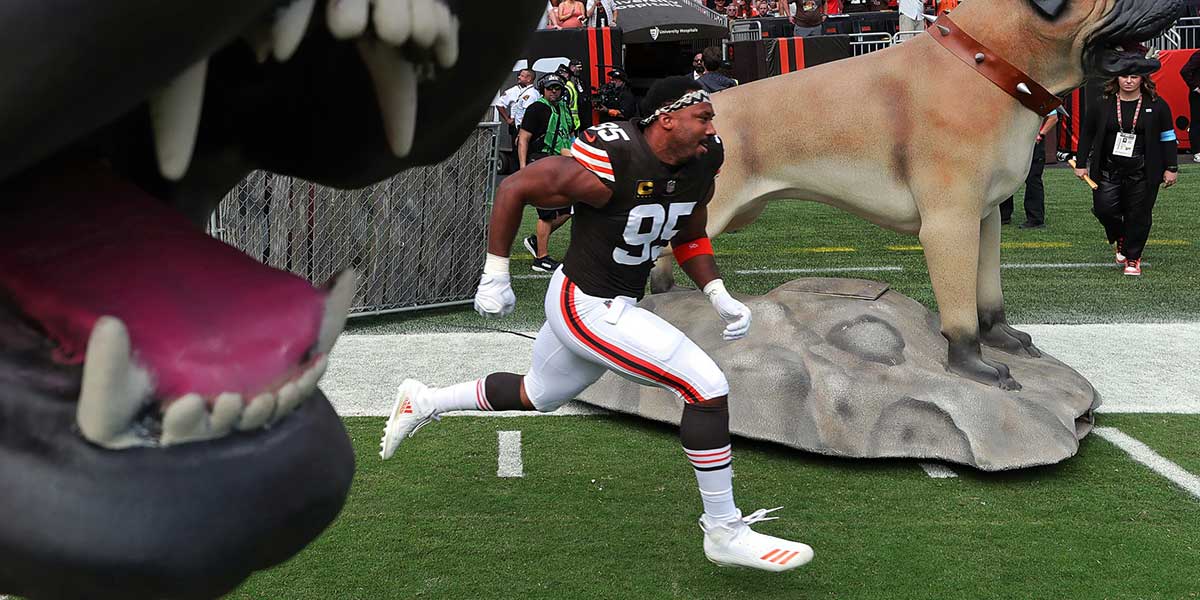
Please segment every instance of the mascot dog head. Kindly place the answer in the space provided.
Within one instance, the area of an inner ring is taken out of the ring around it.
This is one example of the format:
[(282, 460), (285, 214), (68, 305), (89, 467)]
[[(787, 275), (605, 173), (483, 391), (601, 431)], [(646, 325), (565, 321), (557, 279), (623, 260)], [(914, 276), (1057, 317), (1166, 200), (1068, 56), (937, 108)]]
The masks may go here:
[(1028, 0), (1041, 23), (1028, 28), (1031, 34), (1048, 39), (1070, 40), (1072, 55), (1076, 57), (1082, 78), (1108, 79), (1119, 74), (1150, 74), (1161, 66), (1157, 59), (1147, 57), (1147, 50), (1142, 43), (1162, 33), (1171, 26), (1184, 10), (1182, 0)]
[(515, 2), (501, 11), (483, 11), (466, 0), (220, 0), (189, 2), (64, 0), (60, 2), (17, 1), (0, 4), (0, 56), (7, 76), (0, 83), (0, 327), (0, 593), (35, 598), (212, 598), (230, 591), (252, 572), (279, 563), (297, 553), (335, 518), (347, 496), (355, 464), (348, 436), (316, 384), (353, 294), (352, 276), (327, 291), (258, 263), (204, 235), (203, 224), (217, 201), (252, 169), (263, 168), (337, 186), (360, 186), (450, 155), (477, 123), (545, 6), (536, 1)]

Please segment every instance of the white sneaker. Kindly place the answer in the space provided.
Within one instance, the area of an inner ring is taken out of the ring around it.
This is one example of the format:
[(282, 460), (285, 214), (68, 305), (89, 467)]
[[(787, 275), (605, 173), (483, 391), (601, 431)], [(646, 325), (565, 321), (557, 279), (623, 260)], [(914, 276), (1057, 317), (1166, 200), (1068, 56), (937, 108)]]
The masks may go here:
[(1199, 163), (1200, 163), (1200, 153), (1196, 153), (1193, 157), (1194, 162)]
[(738, 566), (778, 572), (798, 567), (810, 562), (814, 556), (812, 548), (807, 545), (755, 532), (748, 526), (757, 522), (776, 519), (765, 515), (782, 507), (771, 509), (760, 509), (744, 518), (738, 513), (736, 517), (719, 523), (706, 514), (700, 516), (700, 526), (704, 534), (704, 549), (707, 559), (719, 566)]
[(406, 379), (399, 387), (381, 442), (381, 458), (385, 460), (391, 457), (401, 442), (414, 434), (416, 430), (433, 420), (440, 419), (434, 412), (434, 406), (426, 400), (427, 385), (412, 379)]

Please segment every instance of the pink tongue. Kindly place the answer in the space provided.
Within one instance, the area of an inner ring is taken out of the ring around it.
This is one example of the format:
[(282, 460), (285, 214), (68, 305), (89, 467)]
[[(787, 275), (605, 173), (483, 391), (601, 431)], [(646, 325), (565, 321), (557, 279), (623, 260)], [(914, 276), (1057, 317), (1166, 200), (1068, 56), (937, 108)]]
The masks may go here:
[(26, 315), (36, 321), (59, 346), (58, 359), (73, 364), (82, 363), (93, 323), (104, 314), (120, 318), (129, 330), (136, 361), (148, 368), (155, 380), (157, 397), (168, 400), (192, 391), (209, 397), (228, 390), (249, 395), (273, 388), (295, 374), (307, 351), (316, 344), (324, 307), (324, 295), (298, 276), (267, 267), (204, 233), (173, 210), (97, 164), (70, 171), (45, 174), (6, 192), (0, 207), (0, 286)]

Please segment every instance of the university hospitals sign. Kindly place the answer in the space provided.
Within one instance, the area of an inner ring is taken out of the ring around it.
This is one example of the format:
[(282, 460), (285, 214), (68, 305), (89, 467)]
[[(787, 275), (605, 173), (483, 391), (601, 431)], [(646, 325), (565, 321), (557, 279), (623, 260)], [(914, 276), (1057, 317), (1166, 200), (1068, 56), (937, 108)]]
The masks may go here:
[(727, 18), (707, 8), (698, 0), (613, 0), (618, 16), (618, 25), (623, 31), (625, 43), (669, 42), (692, 39), (721, 39), (728, 36), (728, 23)]
[(662, 29), (658, 27), (653, 27), (650, 31), (650, 36), (653, 41), (659, 41), (660, 36), (666, 36), (663, 41), (668, 41), (673, 38), (678, 38), (685, 35), (688, 38), (695, 37), (700, 31), (699, 27), (682, 28)]

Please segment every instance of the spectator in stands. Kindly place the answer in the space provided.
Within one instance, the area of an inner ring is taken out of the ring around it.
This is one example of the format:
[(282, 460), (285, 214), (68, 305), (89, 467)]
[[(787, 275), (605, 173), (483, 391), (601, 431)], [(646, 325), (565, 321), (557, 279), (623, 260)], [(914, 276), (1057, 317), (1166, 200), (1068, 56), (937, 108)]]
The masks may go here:
[(617, 11), (615, 5), (614, 0), (590, 0), (586, 15), (588, 19), (589, 26), (596, 27), (617, 26)]
[(735, 8), (735, 18), (753, 18), (758, 16), (757, 11), (750, 0), (732, 0), (732, 3)]
[(518, 132), (527, 108), (540, 98), (540, 94), (534, 85), (534, 72), (530, 69), (521, 69), (518, 73), (516, 84), (508, 89), (497, 98), (493, 104), (502, 120), (508, 125), (510, 134), (515, 143), (517, 139)]
[[(900, 27), (900, 31), (923, 31), (926, 24), (922, 16), (927, 10), (929, 0), (901, 0), (901, 14), (899, 18)], [(911, 2), (911, 9), (919, 13), (913, 18), (909, 17), (904, 11), (910, 8)]]
[(948, 13), (958, 6), (961, 0), (936, 0), (935, 3), (938, 15)]
[(756, 9), (760, 17), (775, 17), (779, 16), (777, 10), (771, 6), (771, 3), (766, 0), (758, 0), (756, 4)]
[(579, 0), (562, 0), (557, 7), (557, 18), (559, 27), (565, 29), (582, 28), (584, 25), (583, 21), (586, 15), (586, 9), (583, 3)]
[(1142, 275), (1140, 263), (1152, 223), (1151, 217), (1160, 184), (1171, 188), (1177, 181), (1177, 143), (1170, 106), (1157, 94), (1155, 83), (1149, 78), (1138, 75), (1122, 75), (1106, 83), (1103, 97), (1089, 110), (1080, 135), (1076, 175), (1081, 178), (1088, 175), (1100, 185), (1093, 195), (1093, 213), (1103, 225), (1110, 244), (1116, 244), (1116, 263), (1124, 265), (1124, 275)]
[[(568, 108), (563, 100), (566, 84), (556, 73), (543, 76), (540, 82), (543, 96), (528, 109), (520, 129), (518, 144), (518, 158), (522, 170), (530, 163), (545, 157), (561, 154), (570, 147), (573, 136), (573, 122)], [(536, 234), (524, 240), (524, 245), (534, 257), (533, 271), (553, 272), (559, 263), (548, 255), (549, 236), (570, 218), (570, 208), (549, 210), (537, 209), (538, 219), (535, 228)]]
[(562, 0), (548, 0), (545, 20), (547, 29), (560, 29), (557, 14), (557, 8), (561, 1)]
[(730, 19), (734, 19), (738, 18), (738, 9), (737, 5), (731, 2), (725, 6), (725, 15)]
[(713, 10), (721, 14), (726, 14), (729, 3), (728, 0), (712, 0), (710, 8)]
[(808, 37), (821, 35), (823, 24), (826, 18), (827, 6), (819, 0), (799, 0), (795, 4), (795, 14), (789, 13), (783, 16), (788, 16), (794, 27), (793, 33), (795, 37)]
[(1189, 135), (1191, 150), (1194, 154), (1193, 159), (1196, 163), (1200, 163), (1200, 50), (1194, 52), (1188, 61), (1181, 70), (1181, 76), (1184, 80), (1189, 90), (1189, 115), (1190, 120)]
[(694, 55), (692, 63), (692, 71), (691, 75), (694, 80), (698, 80), (703, 74), (705, 70), (704, 68), (703, 57), (702, 53), (699, 52)]
[(705, 71), (705, 73), (696, 80), (707, 92), (712, 93), (735, 86), (736, 82), (719, 72), (722, 64), (722, 58), (720, 49), (714, 46), (710, 46), (703, 50), (702, 55)]
[[(1030, 169), (1025, 181), (1025, 192), (1023, 202), (1026, 219), (1018, 226), (1023, 229), (1045, 227), (1045, 212), (1043, 174), (1045, 167), (1045, 137), (1058, 124), (1058, 115), (1056, 110), (1045, 117), (1036, 137)], [(1005, 224), (1011, 223), (1011, 219), (1014, 208), (1014, 198), (1011, 196), (1000, 204), (1001, 222)]]
[(839, 15), (844, 13), (842, 0), (825, 0), (825, 15)]

